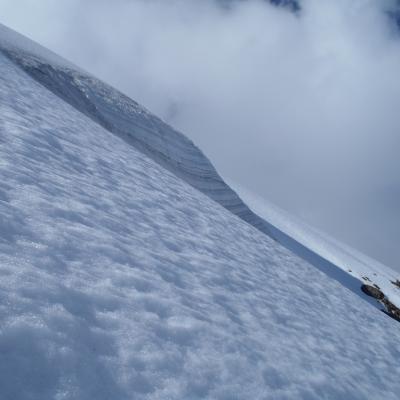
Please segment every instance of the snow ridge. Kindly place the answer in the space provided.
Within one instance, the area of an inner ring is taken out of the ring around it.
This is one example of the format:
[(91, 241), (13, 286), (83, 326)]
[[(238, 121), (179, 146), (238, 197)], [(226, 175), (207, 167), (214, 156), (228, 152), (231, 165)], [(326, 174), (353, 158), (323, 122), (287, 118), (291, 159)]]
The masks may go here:
[(265, 231), (265, 226), (262, 220), (247, 207), (233, 190), (224, 182), (208, 159), (188, 138), (165, 123), (134, 101), (115, 89), (44, 49), (30, 42), (26, 43), (22, 36), (15, 36), (3, 26), (0, 34), (7, 32), (8, 41), (0, 40), (0, 50), (20, 66), (32, 77), (72, 106), (108, 130), (118, 135), (164, 167), (168, 169), (242, 219), (261, 230)]

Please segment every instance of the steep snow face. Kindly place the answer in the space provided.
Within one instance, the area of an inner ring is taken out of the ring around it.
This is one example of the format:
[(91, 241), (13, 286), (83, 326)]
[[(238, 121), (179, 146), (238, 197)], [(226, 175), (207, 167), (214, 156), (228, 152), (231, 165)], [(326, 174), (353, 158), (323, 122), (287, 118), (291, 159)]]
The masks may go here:
[(11, 59), (17, 63), (32, 77), (75, 108), (110, 131), (120, 136), (163, 166), (176, 174), (188, 183), (204, 193), (241, 218), (260, 229), (265, 231), (264, 222), (247, 207), (230, 187), (225, 184), (205, 155), (188, 139), (132, 100), (115, 89), (109, 86), (45, 49), (3, 26), (0, 26), (0, 49)]
[(0, 60), (0, 357), (0, 397), (6, 400), (35, 399), (201, 399), (397, 399), (400, 388), (400, 336), (398, 324), (243, 221), (131, 146), (64, 102), (33, 80), (2, 54)]
[[(104, 128), (115, 134), (194, 187), (242, 219), (276, 240), (365, 299), (365, 295), (360, 291), (361, 283), (359, 276), (349, 275), (344, 263), (336, 263), (320, 254), (306, 244), (281, 230), (277, 225), (262, 219), (250, 210), (232, 189), (223, 181), (207, 158), (192, 142), (131, 99), (65, 60), (7, 28), (0, 25), (0, 50), (21, 67), (32, 77), (60, 98)], [(395, 300), (398, 306), (400, 301)]]

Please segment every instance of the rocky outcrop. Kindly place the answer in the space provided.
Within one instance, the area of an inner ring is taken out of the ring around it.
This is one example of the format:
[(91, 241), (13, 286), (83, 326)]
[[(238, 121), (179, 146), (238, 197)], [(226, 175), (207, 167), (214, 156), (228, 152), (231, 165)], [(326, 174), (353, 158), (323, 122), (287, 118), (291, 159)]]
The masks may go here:
[(391, 281), (392, 284), (397, 287), (400, 288), (400, 280), (398, 279), (395, 281)]
[(369, 296), (374, 298), (380, 302), (384, 307), (384, 312), (391, 317), (396, 320), (400, 322), (400, 309), (392, 303), (380, 289), (376, 285), (374, 286), (363, 284), (361, 287), (362, 292)]
[(376, 287), (364, 284), (361, 287), (361, 289), (365, 294), (378, 300), (383, 300), (385, 297), (384, 293), (378, 288)]

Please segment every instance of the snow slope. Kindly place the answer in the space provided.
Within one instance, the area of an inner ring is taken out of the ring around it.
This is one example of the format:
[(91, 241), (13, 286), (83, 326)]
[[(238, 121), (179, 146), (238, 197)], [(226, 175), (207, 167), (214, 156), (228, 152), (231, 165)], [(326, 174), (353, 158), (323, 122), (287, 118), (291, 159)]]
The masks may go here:
[(0, 50), (19, 65), (35, 79), (65, 101), (100, 125), (123, 138), (127, 143), (136, 147), (154, 160), (180, 177), (194, 187), (201, 191), (244, 220), (266, 232), (264, 221), (256, 215), (246, 206), (232, 189), (224, 182), (206, 156), (188, 139), (125, 95), (65, 60), (37, 44), (9, 29), (0, 24)]
[(0, 55), (0, 325), (0, 398), (5, 400), (36, 399), (259, 399), (397, 399), (400, 388), (400, 338), (399, 325), (350, 291), (228, 211), (127, 143), (75, 109), (31, 78), (7, 57)]
[(239, 185), (233, 182), (229, 185), (234, 187), (247, 204), (270, 225), (271, 235), (283, 245), (311, 263), (326, 274), (337, 280), (356, 294), (360, 294), (360, 287), (362, 283), (370, 285), (377, 285), (393, 304), (400, 306), (400, 288), (392, 283), (400, 279), (399, 275), (385, 265), (346, 245), (324, 233), (310, 226), (271, 203), (255, 195)]
[[(360, 290), (362, 282), (357, 275), (349, 275), (344, 263), (336, 263), (330, 258), (326, 258), (307, 243), (295, 239), (293, 235), (278, 228), (279, 224), (261, 218), (249, 209), (233, 190), (223, 181), (207, 158), (190, 140), (150, 113), (138, 104), (113, 88), (39, 45), (5, 27), (0, 25), (0, 50), (21, 67), (33, 78), (66, 102), (106, 129), (122, 138), (127, 142), (182, 179), (214, 200), (233, 213), (282, 244), (365, 299), (366, 297)], [(388, 280), (389, 292), (391, 300), (400, 306), (400, 302), (393, 294), (393, 286)], [(374, 300), (373, 305), (379, 306)]]

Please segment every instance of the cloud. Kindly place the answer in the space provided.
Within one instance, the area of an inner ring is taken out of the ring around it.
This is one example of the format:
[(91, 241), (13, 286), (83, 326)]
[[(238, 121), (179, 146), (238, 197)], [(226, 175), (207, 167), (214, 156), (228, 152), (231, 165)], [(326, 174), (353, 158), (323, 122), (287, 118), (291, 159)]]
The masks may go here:
[(400, 147), (400, 114), (397, 107), (400, 102), (400, 38), (393, 15), (397, 2), (389, 0), (302, 0), (300, 11), (294, 13), (261, 0), (235, 1), (197, 0), (86, 0), (35, 1), (31, 0), (0, 0), (4, 23), (43, 43), (117, 87), (190, 136), (212, 160), (222, 174), (241, 185), (389, 264), (395, 265), (397, 258), (397, 239), (400, 235), (400, 159), (397, 154)]

